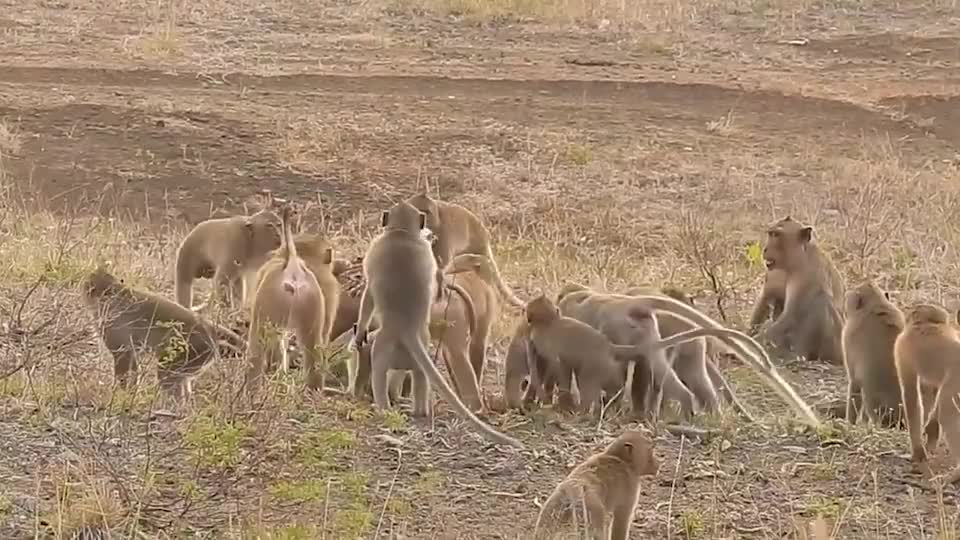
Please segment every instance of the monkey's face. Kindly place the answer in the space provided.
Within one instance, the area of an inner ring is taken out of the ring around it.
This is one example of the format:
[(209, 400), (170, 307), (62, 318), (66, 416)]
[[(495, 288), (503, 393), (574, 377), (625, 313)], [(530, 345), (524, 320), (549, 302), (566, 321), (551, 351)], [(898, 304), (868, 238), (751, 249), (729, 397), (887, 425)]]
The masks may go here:
[(247, 235), (249, 252), (252, 255), (264, 254), (281, 247), (281, 238), (280, 219), (275, 213), (262, 211), (257, 214), (251, 216), (245, 224), (245, 230)]
[(633, 469), (640, 475), (654, 475), (658, 473), (660, 465), (654, 451), (652, 441), (640, 431), (629, 431), (624, 433), (610, 445), (607, 452), (616, 455), (632, 465)]
[(804, 255), (809, 243), (812, 239), (813, 228), (799, 223), (788, 217), (772, 225), (767, 231), (767, 238), (762, 252), (767, 270), (782, 269), (791, 269)]
[(436, 202), (425, 193), (421, 193), (410, 198), (407, 202), (425, 215), (425, 226), (434, 231), (440, 231), (440, 227), (439, 208)]

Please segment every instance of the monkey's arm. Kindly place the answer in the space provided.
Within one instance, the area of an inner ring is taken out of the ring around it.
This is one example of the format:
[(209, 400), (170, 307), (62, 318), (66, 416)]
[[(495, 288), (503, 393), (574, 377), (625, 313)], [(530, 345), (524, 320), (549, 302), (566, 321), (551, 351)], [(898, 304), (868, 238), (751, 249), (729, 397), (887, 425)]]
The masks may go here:
[(770, 314), (770, 306), (772, 294), (768, 289), (765, 281), (764, 286), (755, 302), (749, 324), (751, 334), (755, 334), (760, 325), (767, 320)]
[(372, 296), (369, 293), (369, 286), (365, 286), (361, 297), (360, 308), (356, 325), (354, 339), (358, 349), (366, 342), (367, 335), (370, 323), (374, 313), (374, 304)]

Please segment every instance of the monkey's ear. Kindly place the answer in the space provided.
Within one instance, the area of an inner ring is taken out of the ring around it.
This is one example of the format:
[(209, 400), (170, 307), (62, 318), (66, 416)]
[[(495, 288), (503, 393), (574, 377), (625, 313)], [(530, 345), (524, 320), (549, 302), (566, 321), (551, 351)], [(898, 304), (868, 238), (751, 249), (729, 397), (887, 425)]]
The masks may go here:
[(384, 211), (382, 212), (381, 221), (381, 226), (385, 228), (388, 224), (389, 220), (389, 211)]
[(801, 228), (799, 234), (800, 240), (805, 243), (812, 241), (813, 230), (813, 226), (806, 226)]
[(323, 264), (331, 264), (333, 261), (333, 248), (331, 247), (327, 247), (324, 252), (323, 260)]
[(423, 230), (426, 224), (426, 214), (422, 212), (419, 212), (419, 229)]

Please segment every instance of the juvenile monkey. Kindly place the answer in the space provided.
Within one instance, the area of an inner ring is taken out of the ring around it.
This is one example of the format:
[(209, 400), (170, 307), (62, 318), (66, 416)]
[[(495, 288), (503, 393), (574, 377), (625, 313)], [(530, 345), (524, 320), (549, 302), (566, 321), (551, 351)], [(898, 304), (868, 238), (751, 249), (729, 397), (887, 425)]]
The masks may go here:
[(578, 524), (583, 523), (591, 538), (599, 540), (624, 540), (628, 538), (640, 492), (640, 484), (642, 476), (655, 476), (659, 471), (660, 463), (655, 455), (652, 441), (640, 431), (626, 431), (620, 435), (601, 452), (590, 457), (573, 469), (565, 479), (559, 483), (541, 509), (534, 529), (534, 538), (539, 540), (558, 536), (568, 526), (581, 508), (585, 512), (575, 520)]
[(225, 299), (231, 307), (243, 306), (249, 293), (246, 289), (248, 280), (269, 257), (270, 252), (279, 247), (281, 240), (277, 225), (279, 219), (269, 206), (252, 215), (210, 219), (197, 224), (182, 241), (177, 251), (175, 273), (175, 292), (177, 302), (184, 307), (192, 308), (192, 280), (199, 278), (212, 278), (214, 282), (213, 298)]
[(392, 369), (413, 370), (413, 416), (431, 417), (430, 383), (435, 384), (450, 404), (485, 436), (492, 441), (523, 448), (520, 442), (495, 430), (476, 417), (459, 399), (430, 360), (427, 350), (430, 309), (436, 294), (437, 263), (429, 243), (420, 235), (427, 218), (409, 203), (401, 202), (382, 214), (383, 231), (371, 243), (364, 257), (363, 270), (366, 285), (361, 297), (361, 308), (356, 327), (356, 349), (363, 346), (375, 315), (379, 324), (378, 333), (371, 350), (371, 379), (375, 403), (379, 409), (389, 406), (387, 391), (387, 370)]
[(499, 315), (499, 300), (494, 290), (496, 286), (494, 269), (492, 265), (492, 260), (484, 256), (469, 253), (455, 256), (446, 272), (456, 276), (456, 282), (465, 289), (474, 302), (476, 317), (476, 330), (470, 337), (469, 349), (470, 361), (473, 367), (477, 381), (482, 381), (488, 341), (494, 322)]
[[(291, 229), (291, 207), (285, 206), (282, 213), (283, 242), (280, 248), (260, 269), (257, 276), (257, 287), (253, 303), (248, 341), (246, 382), (250, 388), (257, 388), (265, 371), (279, 368), (285, 371), (289, 368), (286, 345), (288, 331), (293, 330), (306, 368), (306, 384), (309, 389), (318, 390), (324, 387), (326, 371), (323, 365), (323, 348), (327, 344), (339, 296), (339, 285), (332, 274), (333, 248), (323, 240), (313, 235), (303, 238), (298, 246)], [(305, 259), (298, 254), (298, 247), (306, 248)]]
[(843, 363), (841, 337), (843, 321), (841, 315), (843, 296), (836, 297), (838, 284), (832, 284), (828, 276), (834, 271), (832, 263), (813, 240), (813, 227), (803, 225), (788, 216), (772, 225), (767, 231), (767, 242), (762, 252), (768, 269), (781, 269), (786, 275), (785, 301), (783, 312), (767, 329), (767, 338), (780, 347), (793, 349), (797, 353), (812, 361), (822, 360), (836, 364)]
[[(905, 327), (896, 339), (894, 346), (894, 359), (900, 383), (901, 397), (911, 444), (911, 460), (917, 463), (925, 463), (937, 444), (941, 428), (945, 432), (949, 449), (955, 461), (960, 463), (960, 412), (953, 400), (960, 391), (960, 337), (949, 321), (950, 315), (944, 308), (930, 304), (917, 304), (905, 310)], [(937, 388), (932, 407), (927, 408), (921, 400), (920, 389), (921, 384)], [(947, 474), (946, 483), (953, 483), (960, 480), (960, 467)], [(923, 440), (926, 435), (926, 446)]]
[(525, 304), (510, 289), (505, 283), (496, 264), (490, 244), (490, 234), (476, 215), (461, 205), (432, 198), (425, 190), (409, 198), (407, 202), (426, 215), (426, 225), (435, 235), (433, 250), (441, 270), (445, 270), (456, 255), (470, 253), (485, 256), (489, 261), (489, 268), (497, 289), (504, 299), (516, 307), (523, 308)]
[(136, 381), (138, 356), (144, 352), (153, 352), (158, 358), (157, 373), (160, 387), (179, 400), (188, 396), (192, 392), (191, 381), (202, 372), (219, 353), (219, 344), (241, 355), (244, 346), (242, 338), (233, 332), (204, 319), (189, 309), (156, 294), (130, 287), (100, 266), (86, 277), (81, 285), (85, 306), (99, 318), (99, 331), (102, 341), (113, 357), (115, 378), (119, 384), (127, 386)]
[(865, 413), (875, 423), (889, 427), (897, 424), (901, 400), (899, 383), (894, 358), (894, 345), (898, 336), (905, 326), (904, 314), (889, 299), (888, 295), (871, 281), (867, 281), (846, 293), (845, 306), (846, 319), (842, 330), (843, 356), (848, 379), (845, 416), (848, 423), (855, 423)]
[[(661, 341), (653, 309), (642, 305), (622, 303), (619, 307), (621, 316), (613, 319), (615, 326), (608, 330), (624, 329), (624, 337), (630, 344), (613, 344), (604, 332), (607, 328), (601, 325), (600, 330), (574, 318), (563, 316), (555, 303), (542, 293), (526, 305), (526, 320), (529, 326), (528, 355), (528, 366), (530, 381), (524, 401), (531, 402), (535, 393), (543, 390), (540, 371), (530, 362), (536, 352), (546, 360), (548, 374), (555, 378), (562, 396), (570, 396), (571, 376), (575, 376), (580, 394), (580, 404), (582, 412), (588, 412), (592, 404), (602, 405), (599, 400), (602, 391), (611, 396), (622, 389), (626, 375), (625, 362), (633, 361), (639, 356), (647, 357), (663, 349), (707, 335), (720, 336), (729, 339), (746, 338), (742, 333), (722, 328), (697, 328)], [(619, 334), (614, 333), (614, 342), (622, 342)]]

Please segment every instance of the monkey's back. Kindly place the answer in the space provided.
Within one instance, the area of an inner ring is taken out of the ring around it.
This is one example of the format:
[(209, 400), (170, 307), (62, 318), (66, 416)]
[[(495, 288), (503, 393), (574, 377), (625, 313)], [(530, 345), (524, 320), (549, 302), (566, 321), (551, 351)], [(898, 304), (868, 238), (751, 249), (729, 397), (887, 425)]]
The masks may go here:
[(365, 278), (367, 282), (368, 294), (373, 294), (373, 299), (378, 311), (402, 312), (414, 320), (426, 319), (429, 315), (430, 304), (435, 292), (435, 278), (437, 267), (430, 245), (417, 236), (412, 236), (407, 231), (393, 230), (385, 232), (373, 241), (363, 262)]

